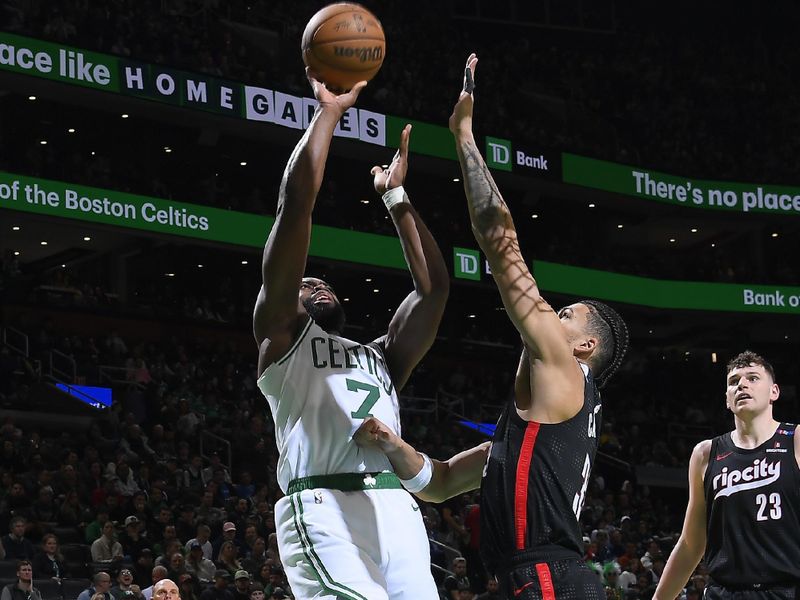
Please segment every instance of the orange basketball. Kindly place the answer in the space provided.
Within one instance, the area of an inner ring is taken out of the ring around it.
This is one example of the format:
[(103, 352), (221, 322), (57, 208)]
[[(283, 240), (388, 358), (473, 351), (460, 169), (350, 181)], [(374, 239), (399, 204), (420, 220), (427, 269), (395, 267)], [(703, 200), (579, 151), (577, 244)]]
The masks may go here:
[(385, 35), (380, 22), (373, 14), (361, 5), (353, 3), (336, 3), (328, 6), (318, 11), (309, 21), (304, 31), (301, 44), (303, 59), (306, 65), (310, 67), (329, 88), (338, 91), (350, 90), (358, 81), (372, 79), (381, 67), (385, 56)]

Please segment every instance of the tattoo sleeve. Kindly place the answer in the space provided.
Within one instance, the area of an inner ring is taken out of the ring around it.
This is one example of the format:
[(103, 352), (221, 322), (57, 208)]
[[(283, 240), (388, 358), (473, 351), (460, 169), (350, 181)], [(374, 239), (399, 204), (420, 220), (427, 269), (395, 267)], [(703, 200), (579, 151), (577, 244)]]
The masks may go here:
[(484, 160), (476, 146), (474, 139), (470, 135), (469, 139), (459, 140), (457, 144), (457, 151), (464, 178), (464, 185), (472, 224), (477, 233), (485, 235), (493, 228), (506, 223), (509, 211)]

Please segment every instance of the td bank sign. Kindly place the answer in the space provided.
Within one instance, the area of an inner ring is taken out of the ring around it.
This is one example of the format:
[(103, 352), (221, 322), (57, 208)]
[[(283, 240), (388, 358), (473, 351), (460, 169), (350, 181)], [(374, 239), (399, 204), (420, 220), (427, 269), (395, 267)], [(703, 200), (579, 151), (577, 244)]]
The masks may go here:
[(560, 173), (555, 164), (556, 160), (553, 156), (539, 152), (533, 152), (519, 147), (513, 149), (511, 140), (487, 136), (485, 153), (487, 165), (494, 170), (512, 171), (515, 167), (520, 170), (529, 170), (538, 172), (542, 175), (547, 176), (559, 177)]
[(477, 250), (457, 247), (453, 247), (454, 277), (458, 279), (462, 279), (480, 281), (483, 271), (487, 274), (492, 274), (488, 262), (482, 258), (480, 252)]

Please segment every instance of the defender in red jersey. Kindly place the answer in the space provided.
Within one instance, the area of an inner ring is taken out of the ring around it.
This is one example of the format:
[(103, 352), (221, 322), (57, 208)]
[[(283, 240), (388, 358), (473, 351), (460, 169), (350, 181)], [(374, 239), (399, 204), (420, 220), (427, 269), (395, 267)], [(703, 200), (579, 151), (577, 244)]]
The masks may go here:
[(800, 434), (795, 424), (781, 423), (773, 418), (773, 405), (780, 393), (772, 366), (761, 356), (747, 350), (728, 363), (727, 376), (726, 406), (734, 414), (735, 430), (710, 440), (705, 440), (695, 447), (689, 462), (689, 499), (682, 533), (668, 560), (653, 600), (673, 600), (684, 586), (703, 555), (711, 580), (703, 596), (708, 600), (795, 600), (800, 590)]
[(475, 143), (472, 128), (474, 73), (478, 58), (473, 54), (467, 60), (463, 89), (450, 120), (463, 173), (471, 223), (476, 238), (488, 260), (508, 315), (523, 338), (523, 350), (515, 381), (515, 397), (505, 407), (492, 440), (443, 462), (433, 461), (413, 449), (375, 419), (367, 420), (355, 436), (360, 444), (377, 444), (388, 456), (400, 478), (409, 480), (420, 499), (438, 502), (481, 485), (481, 556), (489, 571), (496, 576), (506, 597), (521, 599), (605, 599), (600, 579), (582, 562), (582, 538), (578, 521), (595, 455), (602, 414), (598, 389), (616, 372), (628, 347), (627, 326), (615, 311), (601, 302), (586, 299), (555, 312), (539, 293), (539, 289), (522, 256), (511, 215)]

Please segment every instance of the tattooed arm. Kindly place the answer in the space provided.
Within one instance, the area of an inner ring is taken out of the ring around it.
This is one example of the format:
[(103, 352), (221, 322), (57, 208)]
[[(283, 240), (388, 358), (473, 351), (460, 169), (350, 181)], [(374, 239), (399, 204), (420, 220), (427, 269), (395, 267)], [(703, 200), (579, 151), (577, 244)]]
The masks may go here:
[[(516, 231), (511, 214), (477, 147), (472, 129), (474, 74), (478, 58), (472, 53), (467, 61), (464, 86), (449, 122), (450, 128), (454, 135), (458, 157), (460, 162), (473, 232), (489, 263), (508, 315), (520, 333), (529, 354), (529, 361), (537, 376), (533, 382), (537, 404), (549, 404), (552, 397), (554, 410), (546, 413), (545, 418), (556, 420), (573, 413), (572, 401), (564, 402), (565, 394), (577, 402), (582, 401), (583, 379), (557, 315), (540, 294), (538, 286), (521, 254)], [(554, 377), (537, 377), (546, 372), (552, 373)]]

